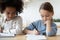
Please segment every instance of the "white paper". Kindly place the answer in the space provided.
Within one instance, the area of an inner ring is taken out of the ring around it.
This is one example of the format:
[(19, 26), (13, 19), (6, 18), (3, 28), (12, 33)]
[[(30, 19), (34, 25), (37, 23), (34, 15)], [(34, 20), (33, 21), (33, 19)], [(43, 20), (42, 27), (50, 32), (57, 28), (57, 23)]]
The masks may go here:
[(47, 38), (43, 35), (37, 35), (27, 34), (26, 36), (27, 40), (47, 40)]
[(16, 36), (14, 34), (10, 34), (4, 33), (0, 33), (0, 37), (3, 36)]
[(60, 28), (57, 29), (57, 34), (55, 35), (60, 35)]

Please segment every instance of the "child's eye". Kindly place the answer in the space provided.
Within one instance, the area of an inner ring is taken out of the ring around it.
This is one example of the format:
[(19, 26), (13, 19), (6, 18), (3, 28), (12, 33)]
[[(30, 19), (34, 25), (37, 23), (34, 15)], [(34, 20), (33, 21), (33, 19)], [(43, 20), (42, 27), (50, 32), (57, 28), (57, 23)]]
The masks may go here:
[(6, 14), (11, 14), (9, 12)]
[(50, 16), (45, 16), (48, 17)]
[(45, 16), (48, 17), (49, 17), (49, 15)]
[(43, 17), (45, 16), (40, 16)]

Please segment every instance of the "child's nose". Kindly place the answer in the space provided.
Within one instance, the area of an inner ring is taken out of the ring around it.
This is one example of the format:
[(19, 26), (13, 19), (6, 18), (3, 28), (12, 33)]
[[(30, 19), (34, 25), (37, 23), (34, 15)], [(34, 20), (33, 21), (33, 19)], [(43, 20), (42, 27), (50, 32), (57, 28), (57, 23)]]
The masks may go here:
[(48, 18), (44, 17), (44, 21), (48, 20), (46, 19)]
[(12, 17), (12, 14), (10, 14), (9, 17)]

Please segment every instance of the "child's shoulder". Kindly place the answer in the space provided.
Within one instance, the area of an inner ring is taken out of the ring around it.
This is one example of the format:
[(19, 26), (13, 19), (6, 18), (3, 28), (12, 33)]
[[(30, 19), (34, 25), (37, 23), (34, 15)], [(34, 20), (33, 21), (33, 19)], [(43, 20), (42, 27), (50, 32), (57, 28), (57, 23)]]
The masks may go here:
[(21, 19), (23, 17), (20, 16), (16, 16), (17, 19)]
[(22, 21), (22, 17), (21, 16), (17, 16), (13, 19), (17, 21)]
[(57, 26), (55, 22), (54, 23), (53, 21), (52, 26)]
[(15, 19), (18, 19), (16, 20), (21, 19), (23, 18), (20, 16), (16, 16)]
[(41, 20), (37, 20), (31, 23), (35, 24), (39, 24), (43, 21)]

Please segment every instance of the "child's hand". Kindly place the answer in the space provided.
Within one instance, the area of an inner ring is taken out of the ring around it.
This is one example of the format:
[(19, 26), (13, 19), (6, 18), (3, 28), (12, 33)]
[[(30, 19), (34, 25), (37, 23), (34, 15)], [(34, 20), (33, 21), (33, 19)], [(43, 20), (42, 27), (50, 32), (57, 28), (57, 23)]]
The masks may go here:
[(0, 33), (1, 31), (1, 26), (0, 28)]
[(45, 23), (46, 27), (46, 33), (50, 32), (52, 30), (51, 27), (51, 20), (47, 20)]
[(34, 29), (35, 30), (31, 31), (30, 35), (31, 34), (39, 35), (39, 32), (38, 31)]
[(44, 24), (47, 26), (45, 27), (50, 27), (51, 25), (51, 20), (47, 20)]
[(43, 23), (47, 26), (51, 26), (51, 24), (53, 20), (53, 18), (49, 17), (49, 19), (48, 19)]
[(3, 32), (2, 28), (0, 26), (0, 33)]

